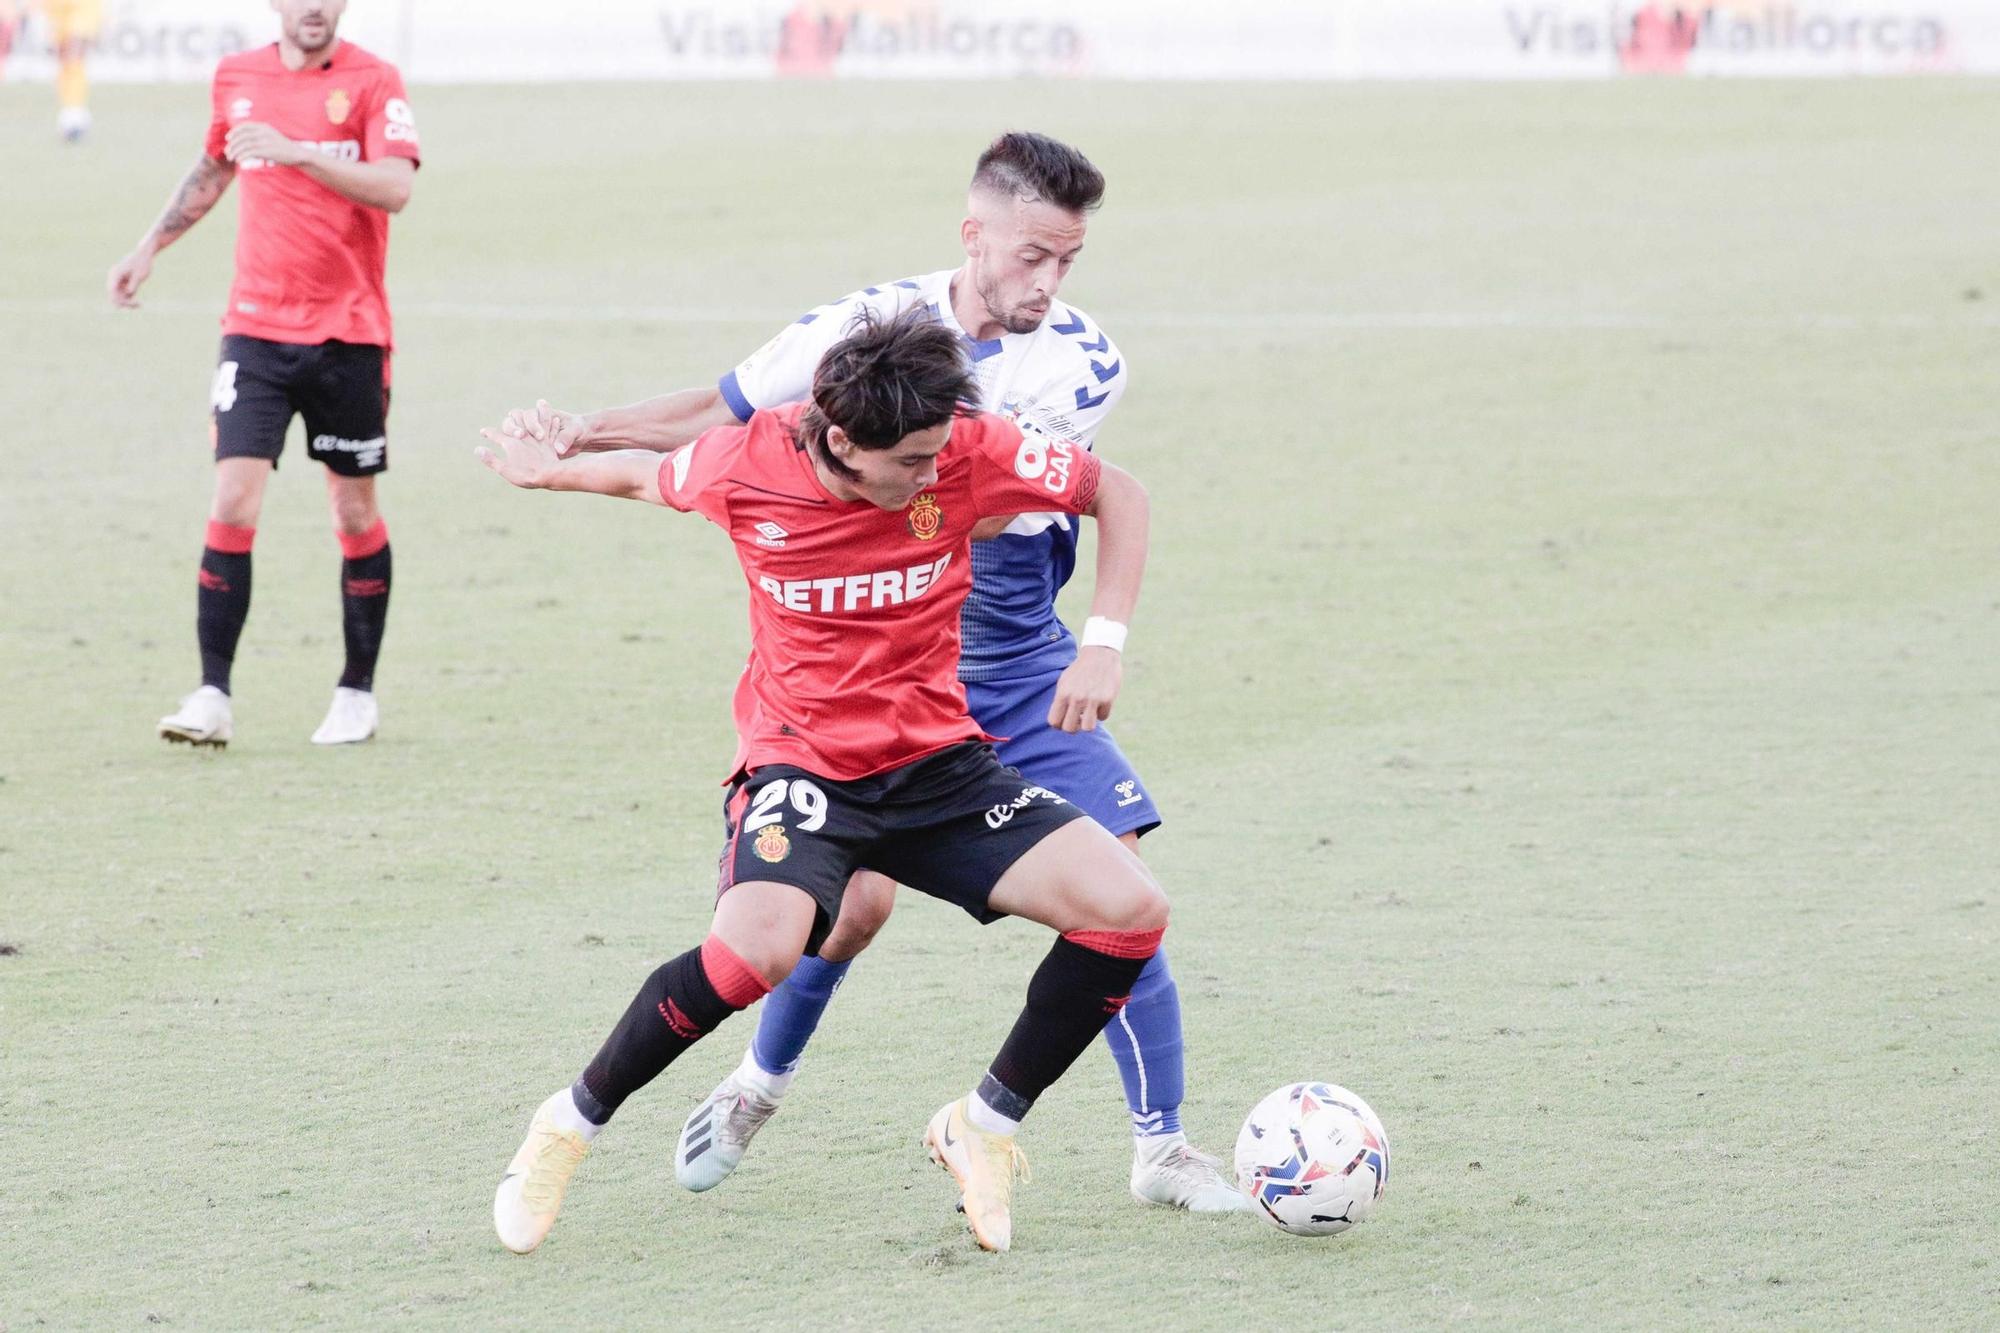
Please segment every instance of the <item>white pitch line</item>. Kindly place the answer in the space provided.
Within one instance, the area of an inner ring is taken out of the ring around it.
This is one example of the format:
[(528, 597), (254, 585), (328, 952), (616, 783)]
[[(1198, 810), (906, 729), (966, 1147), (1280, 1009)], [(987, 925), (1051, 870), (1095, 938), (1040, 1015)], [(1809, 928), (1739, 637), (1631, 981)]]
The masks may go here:
[[(1116, 316), (1118, 327), (1197, 331), (1380, 331), (1678, 332), (1690, 334), (1738, 331), (1947, 331), (2000, 328), (2000, 312), (1977, 311), (1950, 316), (1912, 313), (1860, 315), (1817, 312), (1765, 318), (1719, 316), (1490, 311), (1394, 312), (1291, 311), (1227, 312), (1192, 309), (1177, 311), (1127, 311)], [(408, 301), (393, 303), (393, 313), (407, 318), (506, 323), (636, 324), (780, 327), (796, 317), (797, 312), (658, 306)], [(105, 301), (80, 297), (0, 298), (0, 316), (115, 314)], [(221, 317), (221, 303), (167, 299), (142, 302), (140, 314)]]

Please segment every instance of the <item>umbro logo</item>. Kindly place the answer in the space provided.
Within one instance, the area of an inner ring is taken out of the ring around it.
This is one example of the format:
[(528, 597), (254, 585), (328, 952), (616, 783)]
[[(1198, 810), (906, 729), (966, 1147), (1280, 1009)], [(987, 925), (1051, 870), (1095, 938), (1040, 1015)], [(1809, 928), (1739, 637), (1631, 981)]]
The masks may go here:
[(768, 521), (756, 523), (755, 530), (758, 535), (756, 540), (758, 545), (768, 547), (782, 547), (790, 534), (778, 524)]

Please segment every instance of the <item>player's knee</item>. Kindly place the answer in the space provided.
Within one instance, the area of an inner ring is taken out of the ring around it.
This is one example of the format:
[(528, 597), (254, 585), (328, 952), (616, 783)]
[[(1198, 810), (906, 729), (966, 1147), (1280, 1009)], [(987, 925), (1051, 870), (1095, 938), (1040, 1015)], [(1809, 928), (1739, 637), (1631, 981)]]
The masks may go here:
[(332, 502), (333, 521), (336, 532), (342, 536), (353, 537), (365, 535), (373, 529), (379, 518), (375, 504), (372, 496), (337, 495)]
[(211, 508), (210, 516), (213, 521), (236, 527), (256, 527), (261, 510), (262, 486), (235, 477), (221, 476), (218, 480)]
[(1164, 930), (1169, 923), (1170, 909), (1166, 894), (1158, 885), (1148, 882), (1140, 887), (1131, 905), (1128, 921), (1118, 928), (1129, 930), (1142, 931)]
[(1106, 883), (1090, 896), (1088, 929), (1126, 932), (1143, 932), (1164, 930), (1168, 924), (1170, 913), (1167, 895), (1144, 871), (1133, 866), (1132, 873), (1119, 876), (1115, 883)]
[(868, 922), (852, 921), (844, 913), (820, 947), (819, 955), (824, 961), (836, 963), (850, 961), (870, 945), (887, 916)]
[(788, 977), (798, 961), (799, 954), (787, 950), (773, 941), (764, 940), (748, 941), (739, 940), (730, 943), (730, 948), (762, 981), (767, 989), (776, 987)]
[(863, 872), (852, 881), (843, 898), (840, 914), (818, 954), (828, 962), (847, 962), (868, 947), (894, 910), (895, 885), (884, 877)]

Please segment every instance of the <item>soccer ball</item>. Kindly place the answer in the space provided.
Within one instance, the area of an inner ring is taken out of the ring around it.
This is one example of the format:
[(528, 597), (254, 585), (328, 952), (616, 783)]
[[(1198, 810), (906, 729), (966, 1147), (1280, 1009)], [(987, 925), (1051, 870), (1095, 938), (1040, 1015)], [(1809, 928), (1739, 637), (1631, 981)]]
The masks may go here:
[(1291, 1235), (1331, 1236), (1367, 1219), (1383, 1196), (1389, 1175), (1390, 1148), (1381, 1121), (1363, 1099), (1339, 1085), (1313, 1082), (1288, 1084), (1267, 1095), (1250, 1113), (1238, 1137), (1235, 1160), (1238, 1185), (1265, 1219)]

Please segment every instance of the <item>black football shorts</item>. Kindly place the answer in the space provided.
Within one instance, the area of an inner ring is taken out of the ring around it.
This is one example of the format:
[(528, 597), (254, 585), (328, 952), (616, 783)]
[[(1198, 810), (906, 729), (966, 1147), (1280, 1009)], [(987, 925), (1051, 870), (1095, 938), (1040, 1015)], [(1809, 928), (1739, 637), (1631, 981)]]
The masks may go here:
[(304, 417), (308, 456), (344, 476), (368, 476), (387, 469), (388, 353), (382, 346), (331, 341), (318, 344), (289, 344), (238, 334), (224, 335), (211, 397), (216, 458), (255, 457), (277, 462), (294, 414)]
[(744, 881), (776, 881), (803, 889), (820, 907), (807, 949), (814, 953), (837, 919), (847, 883), (857, 869), (870, 869), (961, 908), (983, 924), (1001, 917), (986, 906), (992, 888), (1013, 863), (1057, 828), (1086, 815), (1080, 809), (1000, 763), (990, 745), (972, 740), (883, 773), (850, 781), (830, 780), (789, 765), (763, 766), (737, 779), (725, 797), (725, 844), (720, 860), (719, 892)]

